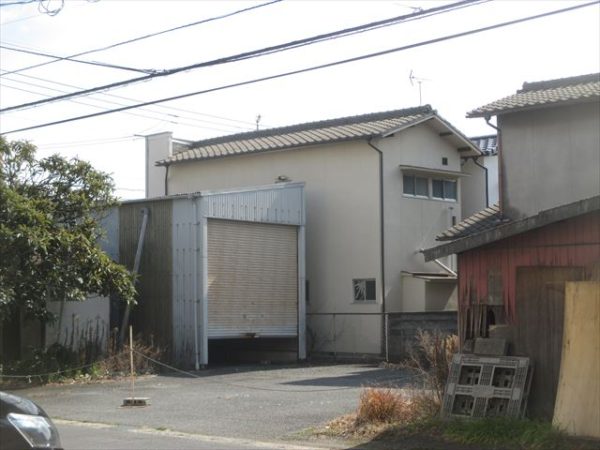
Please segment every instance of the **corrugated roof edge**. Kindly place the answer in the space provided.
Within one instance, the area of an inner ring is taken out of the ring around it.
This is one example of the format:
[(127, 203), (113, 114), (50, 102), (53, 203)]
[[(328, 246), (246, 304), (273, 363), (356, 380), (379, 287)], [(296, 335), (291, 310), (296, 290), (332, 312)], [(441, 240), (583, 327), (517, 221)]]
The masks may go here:
[(304, 181), (290, 181), (270, 184), (235, 188), (227, 188), (223, 189), (198, 191), (187, 193), (182, 193), (156, 197), (133, 199), (124, 200), (119, 202), (119, 205), (134, 204), (155, 201), (165, 201), (170, 200), (201, 197), (215, 195), (268, 190), (293, 188), (306, 186)]
[(426, 262), (453, 254), (457, 254), (495, 242), (512, 236), (520, 234), (554, 223), (593, 212), (600, 211), (600, 195), (598, 195), (546, 210), (542, 211), (535, 215), (511, 222), (500, 224), (497, 227), (490, 229), (446, 243), (437, 246), (422, 250), (423, 255)]

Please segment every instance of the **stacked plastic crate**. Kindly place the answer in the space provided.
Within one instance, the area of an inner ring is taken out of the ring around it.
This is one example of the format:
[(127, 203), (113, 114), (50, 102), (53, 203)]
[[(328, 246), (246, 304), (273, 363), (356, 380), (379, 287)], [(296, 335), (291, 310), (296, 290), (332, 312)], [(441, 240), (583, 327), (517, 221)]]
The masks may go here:
[(452, 361), (441, 414), (445, 417), (522, 417), (525, 412), (533, 368), (528, 357), (513, 357), (505, 356), (495, 357), (466, 354), (455, 354)]

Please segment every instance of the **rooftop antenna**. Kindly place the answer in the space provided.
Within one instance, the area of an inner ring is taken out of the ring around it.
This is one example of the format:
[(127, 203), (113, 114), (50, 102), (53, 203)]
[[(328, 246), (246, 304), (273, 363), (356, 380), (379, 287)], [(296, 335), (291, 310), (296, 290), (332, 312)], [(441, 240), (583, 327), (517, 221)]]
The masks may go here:
[(419, 92), (419, 106), (423, 105), (422, 104), (422, 82), (425, 81), (431, 81), (431, 80), (424, 78), (422, 78), (415, 76), (413, 70), (411, 69), (409, 76), (409, 80), (411, 84), (411, 86), (415, 86), (414, 85), (415, 80), (418, 84)]
[(256, 129), (258, 132), (259, 128), (259, 124), (261, 119), (262, 118), (260, 114), (259, 113), (256, 117), (255, 121), (256, 125)]

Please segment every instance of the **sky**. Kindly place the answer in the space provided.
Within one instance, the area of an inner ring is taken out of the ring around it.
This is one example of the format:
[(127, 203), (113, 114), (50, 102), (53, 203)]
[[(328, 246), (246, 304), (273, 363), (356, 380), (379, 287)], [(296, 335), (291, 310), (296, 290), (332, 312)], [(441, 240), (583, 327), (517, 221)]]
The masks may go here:
[[(497, 0), (484, 2), (457, 10), (267, 56), (188, 71), (65, 101), (0, 114), (0, 131), (8, 140), (26, 139), (37, 145), (39, 157), (56, 153), (89, 161), (98, 169), (113, 175), (117, 195), (124, 199), (144, 197), (144, 135), (171, 130), (175, 138), (194, 140), (254, 130), (258, 116), (260, 129), (430, 104), (438, 113), (469, 137), (494, 133), (482, 119), (466, 119), (466, 112), (515, 92), (523, 83), (600, 72), (600, 8), (598, 4), (543, 18), (306, 73), (216, 91), (142, 108), (16, 133), (9, 131), (171, 96), (205, 90), (408, 45), (584, 3), (580, 1), (542, 1)], [(322, 1), (284, 0), (248, 11), (80, 57), (79, 59), (141, 70), (165, 70), (253, 50), (452, 3), (447, 1)], [(61, 0), (12, 4), (25, 0), (0, 0), (0, 36), (1, 46), (60, 56), (67, 56), (190, 23), (220, 16), (269, 1), (131, 0), (66, 0), (56, 15), (45, 13), (60, 8)], [(138, 72), (63, 60), (32, 69), (7, 74), (52, 59), (0, 48), (0, 109), (144, 75)]]

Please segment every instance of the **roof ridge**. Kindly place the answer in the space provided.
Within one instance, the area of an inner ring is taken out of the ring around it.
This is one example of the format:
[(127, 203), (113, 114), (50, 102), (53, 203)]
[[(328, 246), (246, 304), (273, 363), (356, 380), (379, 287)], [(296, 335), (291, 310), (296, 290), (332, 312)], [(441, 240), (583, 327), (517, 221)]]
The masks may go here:
[(190, 150), (202, 146), (238, 140), (251, 139), (270, 136), (285, 133), (303, 131), (320, 128), (333, 126), (346, 125), (368, 121), (382, 120), (389, 118), (419, 114), (435, 113), (436, 111), (428, 104), (422, 106), (364, 114), (310, 122), (306, 122), (297, 124), (239, 133), (211, 138), (195, 141), (189, 147)]
[(600, 82), (600, 73), (594, 73), (590, 74), (582, 75), (542, 81), (528, 82), (523, 83), (522, 89), (518, 90), (517, 93), (521, 93), (542, 90), (552, 89), (570, 86), (595, 82)]

